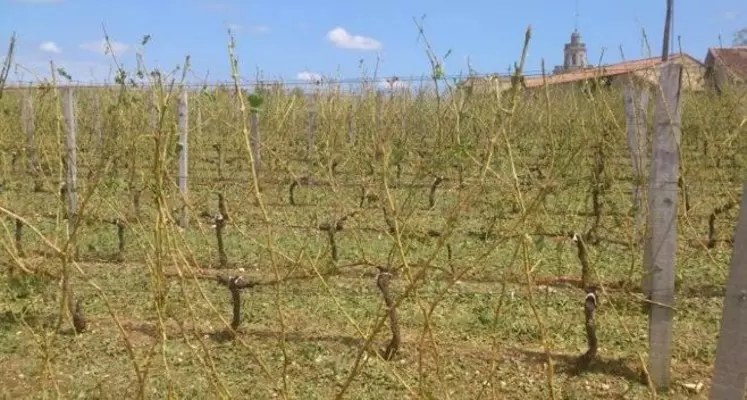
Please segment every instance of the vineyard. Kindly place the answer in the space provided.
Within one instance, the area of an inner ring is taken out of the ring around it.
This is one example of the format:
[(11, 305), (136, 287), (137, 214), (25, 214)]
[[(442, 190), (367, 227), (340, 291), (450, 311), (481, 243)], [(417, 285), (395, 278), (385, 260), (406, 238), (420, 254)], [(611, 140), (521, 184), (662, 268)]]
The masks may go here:
[[(0, 102), (0, 208), (2, 224), (0, 262), (0, 385), (4, 398), (60, 396), (66, 398), (465, 398), (644, 398), (654, 391), (647, 378), (648, 322), (642, 293), (644, 229), (633, 188), (645, 181), (632, 167), (624, 91), (620, 87), (544, 88), (523, 91), (518, 84), (503, 92), (473, 92), (427, 81), (419, 89), (379, 90), (363, 81), (351, 90), (343, 85), (319, 84), (295, 90), (260, 86), (239, 91), (239, 85), (188, 86), (154, 76), (107, 87), (77, 87), (60, 82), (26, 88), (7, 88)], [(736, 95), (683, 91), (677, 210), (676, 301), (672, 348), (672, 387), (664, 399), (703, 395), (710, 385), (747, 157), (745, 113)], [(640, 123), (654, 130), (653, 112)]]

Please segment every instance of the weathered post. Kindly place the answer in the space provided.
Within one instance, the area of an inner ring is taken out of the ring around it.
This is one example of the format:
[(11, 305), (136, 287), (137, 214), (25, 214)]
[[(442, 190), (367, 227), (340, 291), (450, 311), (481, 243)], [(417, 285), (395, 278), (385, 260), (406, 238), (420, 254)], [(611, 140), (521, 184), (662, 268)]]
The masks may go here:
[(178, 120), (179, 142), (179, 160), (178, 183), (182, 199), (180, 225), (183, 229), (187, 229), (188, 225), (188, 212), (187, 208), (188, 190), (188, 100), (188, 92), (183, 88), (178, 103)]
[(650, 186), (650, 213), (649, 236), (644, 252), (644, 283), (644, 292), (649, 301), (649, 371), (651, 380), (657, 388), (668, 388), (670, 381), (675, 272), (677, 240), (677, 218), (679, 145), (681, 132), (681, 92), (682, 66), (674, 63), (666, 63), (661, 67), (660, 86), (656, 91), (655, 102), (655, 122), (653, 146), (653, 164)]
[(94, 96), (93, 117), (94, 118), (93, 125), (93, 129), (92, 134), (94, 138), (94, 145), (95, 151), (99, 152), (100, 156), (104, 154), (104, 146), (102, 128), (103, 123), (102, 112), (101, 99), (99, 95)]
[(157, 88), (154, 87), (151, 91), (150, 102), (150, 126), (153, 133), (155, 133), (159, 128), (159, 122), (160, 116), (159, 103)]
[(22, 126), (27, 138), (27, 142), (26, 151), (29, 165), (28, 166), (31, 177), (32, 176), (34, 183), (34, 191), (37, 192), (42, 189), (42, 183), (40, 177), (41, 170), (37, 156), (36, 149), (34, 112), (33, 107), (33, 100), (30, 92), (25, 92), (22, 98), (21, 109), (21, 120)]
[(261, 169), (261, 135), (259, 121), (259, 111), (257, 107), (252, 106), (250, 114), (250, 124), (252, 144), (252, 149), (254, 164), (254, 169), (259, 178), (259, 176)]
[(203, 138), (203, 123), (201, 106), (202, 104), (202, 97), (196, 105), (196, 115), (195, 130), (195, 134), (193, 139), (193, 143), (195, 143), (196, 148), (202, 148)]
[(350, 146), (355, 146), (356, 138), (356, 109), (355, 105), (352, 101), (348, 108), (348, 140)]
[(747, 182), (745, 180), (741, 202), (740, 214), (736, 231), (729, 275), (726, 287), (722, 318), (716, 354), (714, 376), (710, 396), (714, 400), (742, 400), (745, 394), (747, 379)]
[(377, 89), (376, 91), (375, 104), (375, 125), (377, 133), (381, 132), (383, 128), (382, 117), (382, 113), (384, 99), (383, 92)]
[[(77, 146), (76, 142), (77, 132), (77, 128), (75, 112), (75, 107), (74, 90), (72, 86), (65, 89), (63, 101), (63, 114), (67, 126), (66, 133), (66, 180), (65, 193), (67, 197), (68, 209), (67, 217), (68, 219), (68, 240), (77, 223)], [(73, 319), (73, 325), (76, 332), (80, 333), (86, 329), (86, 320), (82, 308), (82, 304), (80, 300), (76, 302), (73, 290), (70, 282), (71, 278), (68, 264), (70, 257), (69, 253), (64, 255), (67, 259), (63, 262), (63, 289), (64, 293), (63, 297), (66, 301), (67, 308)], [(74, 255), (77, 248), (73, 245), (71, 249)]]
[(308, 175), (312, 177), (313, 165), (313, 155), (314, 151), (316, 134), (317, 116), (317, 110), (316, 101), (315, 97), (311, 96), (309, 97), (308, 116), (308, 133), (307, 137), (306, 160), (308, 164)]
[(76, 221), (77, 215), (77, 151), (76, 136), (77, 127), (75, 113), (74, 89), (71, 86), (65, 89), (63, 104), (63, 113), (67, 125), (66, 136), (66, 187), (65, 187), (68, 205), (68, 223), (70, 231), (72, 231)]

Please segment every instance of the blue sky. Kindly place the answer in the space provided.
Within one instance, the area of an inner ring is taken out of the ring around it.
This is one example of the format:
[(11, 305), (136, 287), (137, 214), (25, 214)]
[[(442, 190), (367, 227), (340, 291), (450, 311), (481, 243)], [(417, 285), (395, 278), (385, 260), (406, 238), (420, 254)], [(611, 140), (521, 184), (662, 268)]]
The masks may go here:
[[(319, 74), (349, 78), (361, 77), (361, 62), (371, 76), (379, 56), (379, 76), (421, 76), (429, 72), (429, 64), (412, 18), (427, 15), (424, 24), (429, 40), (439, 54), (452, 51), (445, 63), (446, 74), (466, 73), (469, 59), (473, 69), (480, 73), (505, 72), (520, 55), (525, 29), (530, 23), (533, 28), (527, 67), (530, 73), (539, 71), (542, 57), (549, 69), (562, 62), (562, 49), (574, 28), (576, 0), (525, 0), (515, 1), (476, 0), (464, 3), (440, 0), (380, 1), (374, 2), (317, 0), (313, 1), (165, 0), (156, 1), (54, 0), (0, 0), (0, 36), (5, 43), (15, 30), (18, 37), (16, 79), (33, 80), (35, 74), (46, 76), (50, 59), (66, 69), (77, 81), (99, 81), (108, 80), (112, 57), (102, 52), (103, 24), (109, 33), (119, 60), (129, 70), (135, 69), (135, 52), (142, 51), (148, 67), (167, 71), (182, 63), (186, 55), (192, 56), (192, 80), (224, 81), (230, 78), (227, 48), (227, 26), (234, 26), (243, 78), (252, 80), (260, 69), (264, 79), (298, 80)], [(604, 49), (603, 62), (620, 61), (620, 45), (627, 59), (646, 57), (641, 31), (645, 28), (654, 56), (660, 53), (665, 0), (578, 0), (578, 27), (588, 47), (590, 62), (598, 63)], [(684, 51), (702, 60), (709, 46), (718, 46), (720, 34), (725, 45), (729, 45), (734, 31), (747, 26), (747, 0), (676, 0), (674, 35), (680, 35)], [(151, 35), (151, 41), (143, 50), (139, 40), (147, 34)]]

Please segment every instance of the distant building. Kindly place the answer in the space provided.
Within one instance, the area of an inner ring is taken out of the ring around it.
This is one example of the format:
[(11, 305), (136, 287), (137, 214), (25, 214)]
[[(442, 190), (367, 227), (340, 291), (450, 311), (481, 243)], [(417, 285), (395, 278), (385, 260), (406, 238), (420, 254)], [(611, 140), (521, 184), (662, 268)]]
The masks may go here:
[(711, 89), (721, 92), (731, 85), (747, 86), (747, 46), (739, 46), (741, 47), (719, 48), (709, 48), (705, 60), (705, 66), (706, 70), (704, 76), (707, 86)]
[[(660, 57), (648, 58), (623, 62), (567, 71), (544, 77), (532, 77), (526, 79), (526, 87), (531, 89), (548, 85), (575, 85), (595, 80), (606, 86), (623, 84), (632, 80), (642, 83), (646, 83), (654, 85), (658, 83), (659, 69), (663, 63)], [(669, 60), (675, 63), (683, 65), (683, 90), (692, 90), (697, 91), (703, 89), (703, 78), (705, 71), (705, 65), (697, 59), (685, 53), (677, 53), (670, 56)]]
[[(555, 66), (553, 74), (543, 77), (527, 77), (524, 84), (528, 89), (550, 85), (561, 85), (574, 86), (594, 81), (605, 86), (616, 85), (633, 80), (643, 83), (658, 84), (658, 71), (663, 62), (660, 57), (654, 57), (598, 66), (589, 65), (586, 44), (582, 41), (580, 33), (576, 28), (571, 35), (570, 41), (564, 45), (564, 62), (562, 66)], [(683, 90), (703, 90), (703, 76), (705, 72), (705, 65), (695, 58), (685, 53), (678, 53), (670, 56), (671, 61), (684, 66), (683, 77)]]
[[(547, 86), (572, 88), (588, 84), (606, 86), (620, 86), (632, 81), (640, 84), (658, 85), (660, 67), (664, 64), (660, 57), (653, 57), (597, 66), (589, 65), (586, 45), (582, 40), (580, 32), (576, 29), (572, 33), (569, 42), (564, 45), (564, 64), (554, 68), (553, 73), (545, 76), (522, 76), (522, 86), (530, 90)], [(721, 50), (709, 52), (711, 69), (716, 81), (722, 81), (727, 75), (741, 82), (747, 82), (747, 46), (726, 51)], [(669, 61), (683, 66), (682, 89), (686, 91), (701, 91), (705, 89), (704, 78), (706, 71), (706, 64), (686, 53), (670, 54)], [(486, 76), (471, 76), (460, 82), (459, 87), (472, 94), (503, 92), (511, 87), (512, 78), (510, 76), (494, 74)], [(723, 73), (720, 65), (729, 65), (729, 74)], [(719, 62), (722, 59), (730, 61)]]
[(458, 85), (458, 88), (460, 88), (471, 94), (490, 94), (501, 93), (511, 87), (511, 78), (508, 76), (504, 76), (497, 74), (490, 74), (492, 75), (480, 76), (470, 76), (461, 81)]
[(564, 49), (564, 65), (555, 67), (553, 73), (556, 74), (580, 70), (584, 69), (588, 67), (588, 60), (586, 44), (581, 39), (581, 35), (577, 29), (575, 29), (571, 36), (570, 42), (565, 44)]

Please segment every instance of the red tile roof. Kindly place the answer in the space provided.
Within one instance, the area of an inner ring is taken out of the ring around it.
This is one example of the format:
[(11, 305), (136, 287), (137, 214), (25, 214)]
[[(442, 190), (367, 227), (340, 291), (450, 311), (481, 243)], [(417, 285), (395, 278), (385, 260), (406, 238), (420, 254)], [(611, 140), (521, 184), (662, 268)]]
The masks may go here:
[(740, 46), (742, 47), (719, 48), (710, 48), (708, 56), (706, 58), (706, 62), (710, 64), (714, 61), (716, 61), (723, 66), (734, 75), (743, 79), (747, 79), (747, 46)]
[[(535, 87), (542, 86), (546, 80), (547, 84), (552, 84), (567, 83), (596, 78), (616, 76), (660, 66), (663, 62), (659, 56), (650, 58), (620, 62), (620, 63), (605, 65), (598, 67), (590, 67), (585, 69), (559, 73), (547, 76), (543, 79), (542, 77), (534, 77), (526, 79), (526, 87)], [(670, 56), (670, 60), (676, 60), (682, 57), (691, 57), (687, 55), (677, 53)]]

